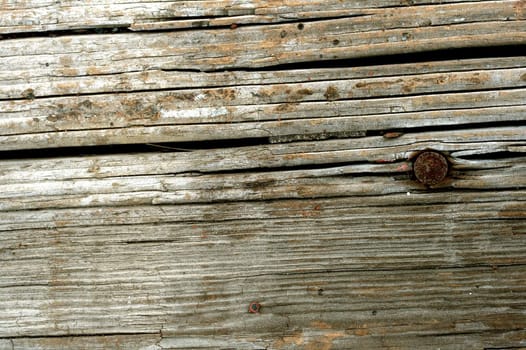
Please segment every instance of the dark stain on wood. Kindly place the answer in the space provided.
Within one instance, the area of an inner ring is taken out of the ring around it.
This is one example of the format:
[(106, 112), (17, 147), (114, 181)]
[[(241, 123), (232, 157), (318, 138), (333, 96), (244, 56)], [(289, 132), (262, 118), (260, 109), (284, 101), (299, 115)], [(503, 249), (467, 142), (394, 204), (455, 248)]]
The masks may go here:
[(339, 98), (339, 94), (338, 89), (334, 86), (330, 85), (332, 86), (328, 86), (324, 94), (324, 96), (327, 100), (331, 101), (336, 100)]

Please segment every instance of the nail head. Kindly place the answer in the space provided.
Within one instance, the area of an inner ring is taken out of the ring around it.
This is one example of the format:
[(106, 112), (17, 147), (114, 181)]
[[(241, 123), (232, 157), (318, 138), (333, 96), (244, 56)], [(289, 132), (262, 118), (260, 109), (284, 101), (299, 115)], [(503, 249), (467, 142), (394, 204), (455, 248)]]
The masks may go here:
[(435, 185), (443, 181), (447, 175), (448, 171), (448, 163), (446, 158), (441, 154), (437, 152), (433, 151), (425, 151), (418, 155), (416, 159), (413, 164), (413, 169), (416, 179), (420, 182), (425, 185)]
[(250, 303), (248, 311), (251, 313), (259, 313), (260, 307), (261, 309), (261, 304), (258, 302), (255, 301)]

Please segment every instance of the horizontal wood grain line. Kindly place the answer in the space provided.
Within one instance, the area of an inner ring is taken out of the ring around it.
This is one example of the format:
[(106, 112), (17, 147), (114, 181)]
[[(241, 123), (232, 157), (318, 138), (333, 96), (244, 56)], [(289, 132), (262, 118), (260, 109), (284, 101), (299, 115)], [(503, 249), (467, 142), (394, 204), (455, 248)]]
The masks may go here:
[(0, 337), (0, 340), (11, 340), (22, 339), (26, 340), (33, 339), (39, 339), (46, 338), (50, 340), (52, 339), (69, 338), (77, 338), (79, 337), (88, 340), (93, 337), (123, 337), (130, 336), (139, 338), (142, 336), (156, 335), (160, 336), (160, 332), (136, 332), (130, 333), (124, 332), (122, 333), (107, 333), (75, 334), (70, 333), (66, 335), (49, 335), (44, 337), (41, 335), (28, 335), (20, 336)]
[[(343, 197), (310, 199), (289, 199), (264, 202), (248, 202), (242, 201), (225, 203), (162, 205), (157, 206), (145, 205), (136, 205), (129, 207), (70, 208), (62, 209), (51, 208), (37, 212), (33, 210), (8, 212), (0, 212), (0, 230), (5, 231), (12, 231), (32, 229), (47, 229), (83, 227), (111, 225), (138, 225), (156, 223), (160, 225), (176, 222), (189, 225), (202, 224), (208, 221), (235, 225), (239, 222), (246, 225), (251, 220), (266, 220), (277, 219), (286, 220), (310, 217), (314, 219), (332, 218), (336, 216), (355, 215), (367, 218), (375, 212), (383, 212), (385, 208), (395, 206), (409, 212), (418, 208), (415, 203), (424, 207), (435, 207), (442, 208), (446, 206), (459, 207), (459, 203), (470, 202), (477, 203), (484, 212), (499, 213), (501, 218), (515, 219), (525, 215), (523, 210), (525, 194), (524, 190), (502, 190), (497, 193), (492, 191), (471, 191), (467, 192), (453, 191), (444, 196), (442, 192), (418, 192), (365, 197)], [(465, 221), (484, 219), (484, 215), (467, 215), (461, 219)], [(406, 206), (412, 206), (410, 210), (406, 210)]]

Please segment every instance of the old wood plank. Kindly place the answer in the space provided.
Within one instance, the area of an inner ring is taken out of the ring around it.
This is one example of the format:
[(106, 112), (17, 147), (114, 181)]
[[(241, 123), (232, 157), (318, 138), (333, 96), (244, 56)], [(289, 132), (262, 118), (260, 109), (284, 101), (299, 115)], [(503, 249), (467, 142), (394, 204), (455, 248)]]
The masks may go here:
[[(0, 187), (0, 197), (6, 199), (0, 206), (4, 210), (15, 210), (32, 208), (94, 206), (141, 204), (157, 204), (246, 200), (266, 200), (282, 198), (309, 198), (352, 195), (374, 195), (411, 192), (425, 188), (410, 179), (411, 164), (407, 162), (419, 151), (434, 149), (450, 153), (452, 165), (449, 178), (437, 188), (478, 189), (521, 188), (525, 187), (523, 158), (496, 160), (486, 165), (481, 161), (456, 169), (455, 164), (462, 164), (460, 157), (506, 152), (508, 146), (524, 144), (524, 133), (521, 128), (497, 128), (436, 132), (403, 135), (395, 139), (389, 139), (381, 136), (355, 139), (267, 146), (256, 146), (231, 150), (223, 149), (176, 153), (160, 157), (156, 155), (118, 156), (86, 159), (70, 163), (68, 159), (50, 163), (46, 160), (5, 162)], [(287, 170), (287, 167), (317, 165), (327, 165), (321, 169)], [(251, 174), (240, 173), (212, 174), (216, 172), (236, 170), (253, 170)], [(264, 171), (260, 169), (278, 167), (278, 170)], [(398, 178), (391, 178), (397, 174), (403, 174)], [(344, 163), (349, 165), (330, 166)]]
[[(0, 212), (2, 230), (53, 229), (57, 228), (131, 224), (139, 225), (146, 224), (164, 224), (178, 222), (182, 224), (193, 223), (205, 223), (211, 217), (220, 217), (222, 221), (230, 221), (239, 220), (247, 222), (252, 219), (268, 220), (292, 219), (316, 216), (321, 219), (327, 216), (331, 217), (339, 215), (338, 205), (344, 207), (358, 215), (371, 215), (371, 211), (366, 209), (368, 205), (377, 208), (399, 205), (405, 206), (416, 203), (423, 206), (433, 206), (456, 205), (455, 210), (460, 211), (464, 202), (480, 203), (488, 211), (496, 212), (502, 218), (519, 219), (525, 215), (520, 203), (524, 198), (525, 190), (503, 190), (496, 192), (464, 191), (449, 191), (446, 197), (439, 192), (394, 193), (382, 196), (371, 196), (324, 198), (317, 198), (315, 207), (309, 201), (297, 200), (262, 202), (224, 202), (211, 205), (183, 203), (176, 205), (160, 205), (156, 206), (146, 205), (70, 208), (60, 209), (54, 208), (38, 211), (26, 211)], [(511, 204), (498, 205), (492, 209), (492, 205), (498, 202), (499, 198), (509, 200)], [(475, 217), (468, 216), (466, 220), (483, 221), (484, 217), (480, 215)], [(314, 210), (317, 204), (319, 210)]]
[[(307, 123), (302, 120), (241, 123), (233, 126), (228, 124), (222, 125), (210, 124), (154, 126), (149, 127), (139, 126), (132, 126), (125, 128), (104, 129), (96, 130), (67, 130), (56, 132), (0, 136), (0, 144), (3, 150), (34, 149), (42, 148), (87, 146), (111, 144), (117, 144), (222, 140), (249, 138), (271, 138), (279, 143), (286, 136), (293, 135), (293, 140), (299, 135), (307, 139), (326, 138), (332, 135), (339, 137), (363, 136), (367, 130), (383, 130), (391, 128), (411, 128), (437, 125), (465, 124), (469, 121), (477, 120), (481, 122), (494, 121), (523, 121), (524, 107), (519, 108), (502, 109), (465, 112), (461, 111), (450, 111), (445, 113), (433, 112), (422, 115), (409, 114), (409, 120), (402, 124), (397, 118), (400, 114), (394, 114), (389, 120), (383, 116), (373, 116), (369, 119), (363, 119), (357, 117), (320, 118), (312, 119)], [(465, 116), (472, 117), (467, 121), (454, 120)], [(517, 133), (525, 132), (523, 128), (518, 128)]]
[(357, 8), (342, 2), (335, 4), (322, 2), (305, 4), (298, 8), (285, 5), (277, 6), (273, 4), (267, 4), (268, 8), (256, 8), (254, 12), (247, 12), (248, 15), (222, 18), (208, 18), (198, 21), (194, 20), (166, 21), (154, 23), (134, 23), (130, 28), (134, 30), (148, 30), (188, 28), (248, 24), (284, 22), (288, 20), (302, 21), (347, 17), (354, 23), (354, 28), (365, 31), (410, 26), (422, 27), (432, 25), (489, 21), (497, 19), (503, 19), (510, 20), (518, 14), (523, 17), (523, 10), (520, 2), (508, 3), (501, 1), (492, 2), (488, 1), (474, 7), (468, 3), (464, 3), (432, 5), (419, 4), (414, 7), (390, 7), (385, 3), (370, 4), (385, 8)]
[[(195, 349), (198, 345), (200, 349), (209, 349), (205, 343), (214, 348), (228, 348), (228, 344), (235, 344), (236, 349), (307, 349), (346, 349), (365, 346), (369, 349), (402, 348), (412, 348), (416, 346), (420, 349), (436, 350), (438, 348), (445, 350), (468, 349), (483, 349), (508, 350), (501, 344), (519, 344), (518, 340), (524, 337), (524, 333), (520, 331), (507, 332), (503, 334), (495, 335), (474, 332), (469, 335), (442, 335), (438, 337), (415, 335), (363, 337), (360, 333), (367, 333), (367, 330), (356, 329), (357, 336), (341, 339), (341, 332), (329, 330), (318, 330), (290, 333), (277, 342), (253, 341), (241, 341), (231, 342), (225, 337), (208, 337), (204, 342), (202, 337), (172, 338), (164, 339), (161, 343), (164, 349)], [(520, 345), (511, 349), (524, 350)], [(276, 344), (278, 347), (271, 346)]]
[[(231, 0), (213, 1), (97, 1), (79, 3), (74, 1), (41, 1), (34, 0), (21, 2), (4, 2), (0, 11), (0, 33), (34, 32), (109, 27), (130, 27), (134, 30), (189, 28), (243, 24), (269, 23), (326, 18), (366, 16), (370, 18), (369, 23), (381, 19), (388, 22), (389, 12), (399, 14), (396, 8), (402, 8), (406, 12), (424, 10), (424, 5), (435, 4), (435, 8), (453, 9), (466, 6), (465, 1), (453, 0), (420, 0), (408, 2), (396, 0), (381, 1), (373, 0), (346, 2), (332, 0), (326, 1), (235, 1)], [(482, 3), (470, 8), (470, 12), (458, 11), (455, 15), (455, 22), (470, 21), (470, 15), (485, 7), (488, 11), (480, 13), (476, 20), (483, 20), (487, 18), (512, 18), (516, 14), (523, 14), (523, 8), (520, 1), (507, 1), (511, 7), (503, 1), (487, 1), (475, 0), (467, 3), (477, 2)], [(427, 17), (431, 19), (441, 12), (433, 10), (425, 10)], [(420, 25), (432, 25), (428, 19)], [(513, 9), (513, 12), (502, 10), (507, 8)], [(420, 9), (409, 5), (419, 5)]]
[[(195, 150), (188, 152), (147, 153), (127, 155), (71, 157), (55, 158), (37, 161), (31, 160), (3, 160), (0, 176), (0, 185), (19, 184), (52, 180), (97, 179), (126, 176), (155, 175), (182, 175), (195, 176), (208, 173), (232, 171), (263, 171), (268, 168), (285, 170), (291, 167), (324, 165), (352, 173), (384, 171), (406, 172), (402, 167), (398, 170), (386, 163), (393, 162), (397, 167), (404, 164), (418, 152), (431, 148), (450, 153), (449, 161), (453, 163), (453, 169), (463, 170), (494, 169), (520, 165), (521, 157), (495, 160), (491, 158), (493, 153), (504, 152), (520, 153), (519, 145), (524, 144), (524, 134), (521, 128), (513, 127), (465, 129), (457, 130), (407, 133), (393, 139), (380, 136), (295, 143)], [(469, 160), (462, 158), (471, 154), (486, 154), (489, 159), (477, 160)]]
[[(0, 140), (3, 150), (130, 143), (173, 142), (226, 139), (269, 138), (278, 142), (292, 134), (303, 137), (360, 136), (367, 131), (394, 128), (415, 128), (442, 125), (459, 125), (473, 123), (522, 121), (524, 112), (525, 80), (524, 56), (506, 59), (472, 60), (473, 66), (467, 71), (463, 62), (454, 61), (415, 65), (395, 65), (349, 69), (326, 69), (314, 74), (312, 83), (308, 81), (309, 70), (271, 72), (267, 73), (239, 72), (233, 75), (228, 87), (178, 89), (175, 76), (169, 76), (162, 88), (172, 86), (176, 90), (115, 94), (88, 95), (81, 97), (53, 97), (14, 101), (0, 101), (2, 130)], [(191, 79), (197, 86), (224, 79), (230, 75), (211, 73), (196, 73)], [(61, 93), (50, 84), (38, 83), (47, 91), (31, 90), (33, 95)], [(7, 94), (23, 95), (26, 84), (6, 89)], [(74, 85), (68, 93), (83, 91), (85, 85)], [(322, 80), (324, 73), (328, 78), (339, 72), (339, 79)], [(266, 84), (255, 84), (258, 78)], [(139, 83), (133, 86), (139, 89), (144, 86)], [(396, 75), (392, 70), (401, 71), (402, 75)]]
[[(189, 346), (183, 339), (200, 338), (204, 345), (211, 334), (227, 336), (236, 333), (234, 343), (257, 333), (256, 338), (276, 342), (270, 348), (281, 348), (278, 339), (299, 332), (307, 337), (320, 328), (313, 324), (329, 324), (323, 328), (342, 331), (342, 341), (356, 341), (356, 335), (380, 336), (415, 334), (420, 336), (447, 335), (469, 330), (479, 333), (523, 329), (525, 319), (522, 312), (525, 288), (523, 276), (524, 227), (516, 222), (488, 221), (477, 224), (457, 216), (453, 207), (440, 208), (420, 208), (421, 217), (434, 213), (437, 222), (420, 225), (418, 220), (409, 225), (406, 218), (384, 220), (390, 216), (369, 212), (367, 219), (356, 220), (343, 214), (322, 221), (306, 216), (291, 225), (281, 220), (274, 223), (249, 221), (254, 228), (247, 233), (247, 222), (198, 225), (192, 228), (188, 225), (137, 227), (124, 227), (108, 238), (109, 228), (59, 229), (36, 235), (38, 242), (31, 240), (39, 231), (19, 232), (8, 238), (15, 244), (25, 237), (23, 246), (11, 249), (21, 262), (34, 261), (25, 272), (16, 268), (14, 258), (3, 267), (10, 274), (2, 277), (2, 303), (19, 312), (3, 314), (3, 335), (11, 336), (29, 331), (56, 334), (100, 332), (154, 332), (163, 329), (163, 336), (177, 336), (175, 340), (165, 340), (175, 348)], [(251, 300), (259, 300), (264, 306), (260, 315), (248, 315), (246, 308)], [(415, 207), (399, 208), (401, 215), (410, 216)], [(81, 308), (85, 313), (72, 315), (68, 310)], [(446, 216), (450, 223), (446, 231), (441, 223)], [(508, 344), (521, 344), (521, 340), (506, 339)], [(371, 223), (380, 230), (370, 234)], [(9, 276), (19, 285), (10, 284)], [(467, 204), (467, 209), (480, 210)]]
[[(9, 340), (15, 349), (45, 344), (76, 345), (86, 334), (151, 333), (136, 344), (150, 344), (153, 350), (221, 347), (287, 349), (329, 346), (340, 349), (366, 344), (372, 348), (415, 345), (424, 349), (443, 345), (473, 349), (493, 345), (519, 346), (523, 344), (524, 272), (526, 241), (524, 190), (480, 191), (437, 193), (419, 190), (392, 194), (313, 199), (223, 203), (192, 205), (188, 199), (178, 205), (136, 206), (130, 201), (123, 207), (62, 208), (54, 205), (35, 211), (44, 201), (31, 192), (24, 195), (33, 202), (26, 208), (2, 213), (0, 298), (3, 309), (0, 336)], [(49, 160), (7, 161), (3, 194), (21, 194), (14, 178), (39, 184), (42, 193), (53, 189), (46, 184), (54, 171), (64, 173), (63, 178), (79, 176), (67, 168), (92, 176), (82, 165), (107, 174), (120, 174), (119, 181), (134, 173), (133, 166), (152, 163), (151, 172), (163, 173), (169, 168), (158, 159), (208, 163), (201, 157), (208, 152), (213, 160), (213, 151), (151, 154)], [(510, 174), (523, 184), (524, 175), (511, 167), (524, 164), (521, 160), (484, 161), (452, 159), (466, 175), (470, 169), (495, 169), (499, 183)], [(363, 140), (340, 140), (316, 142), (319, 151), (343, 147), (346, 142), (376, 145), (401, 139), (379, 138)], [(325, 174), (330, 168), (311, 171), (276, 172), (275, 176), (299, 175), (293, 187), (306, 175)], [(243, 187), (236, 174), (227, 174), (219, 181), (221, 187)], [(272, 145), (276, 153), (309, 147), (309, 143)], [(246, 313), (251, 300), (259, 300), (264, 307), (258, 316)], [(102, 178), (92, 185), (67, 188), (67, 192), (100, 188)], [(258, 192), (276, 188), (265, 173), (265, 183), (258, 183)], [(67, 335), (63, 338), (23, 338), (27, 335)], [(383, 184), (379, 176), (371, 182), (379, 186), (392, 186), (392, 180)], [(368, 172), (372, 167), (357, 164), (355, 170)], [(495, 129), (474, 136), (500, 135)], [(253, 173), (241, 175), (253, 181), (258, 176)], [(406, 135), (410, 145), (419, 135)], [(110, 337), (105, 346), (118, 347)], [(432, 133), (422, 136), (428, 140), (438, 137)], [(206, 186), (207, 181), (198, 181), (198, 187)], [(230, 152), (244, 154), (244, 148)], [(226, 161), (243, 163), (234, 157)], [(222, 150), (217, 150), (217, 165)]]
[[(193, 179), (175, 178), (168, 176), (151, 176), (147, 178), (71, 181), (67, 183), (46, 182), (43, 190), (36, 186), (21, 186), (11, 185), (12, 192), (6, 192), (2, 197), (6, 200), (0, 207), (3, 211), (73, 207), (91, 207), (160, 204), (199, 203), (244, 200), (271, 200), (283, 198), (323, 198), (329, 196), (360, 196), (385, 195), (395, 193), (410, 193), (424, 190), (423, 186), (411, 183), (408, 179), (396, 180), (390, 177), (366, 176), (351, 178), (313, 176), (281, 179), (279, 174), (271, 174), (263, 173), (244, 179), (240, 176), (204, 176)], [(485, 171), (480, 174), (469, 172), (441, 186), (458, 190), (489, 189), (496, 190), (501, 189), (524, 188), (524, 167), (512, 168), (510, 174), (502, 176), (498, 171)], [(228, 179), (236, 183), (239, 187), (234, 186)], [(295, 173), (283, 175), (295, 176)]]
[(25, 70), (17, 71), (14, 66), (10, 71), (0, 71), (1, 99), (27, 99), (30, 94), (35, 98), (50, 96), (91, 94), (107, 92), (126, 92), (175, 89), (181, 89), (265, 85), (284, 83), (295, 84), (320, 81), (373, 78), (447, 72), (457, 72), (524, 67), (525, 56), (508, 57), (429, 62), (405, 64), (389, 64), (373, 66), (341, 67), (337, 69), (324, 68), (310, 69), (296, 69), (272, 71), (237, 71), (200, 73), (202, 72), (166, 71), (151, 69), (146, 71), (125, 73), (112, 71), (111, 74), (97, 74), (97, 69), (87, 69), (77, 66), (74, 72), (61, 64), (51, 69), (34, 66), (29, 75)]
[[(283, 24), (241, 27), (235, 30), (227, 29), (207, 29), (196, 31), (177, 31), (157, 33), (130, 33), (99, 35), (86, 35), (0, 40), (2, 66), (30, 72), (35, 69), (63, 67), (73, 74), (79, 69), (102, 73), (126, 72), (153, 69), (185, 69), (210, 71), (237, 68), (255, 68), (290, 63), (353, 58), (380, 55), (395, 54), (464, 47), (522, 44), (526, 41), (522, 11), (516, 11), (517, 1), (500, 1), (497, 5), (506, 7), (511, 15), (510, 19), (497, 17), (487, 22), (458, 23), (455, 19), (458, 14), (457, 8), (453, 17), (445, 11), (436, 11), (438, 17), (442, 12), (446, 23), (422, 27), (417, 24), (402, 25), (398, 22), (390, 24), (380, 22), (380, 28), (356, 28), (353, 22), (359, 18), (328, 19), (301, 24)], [(414, 21), (420, 21), (422, 16), (409, 6), (407, 16)]]

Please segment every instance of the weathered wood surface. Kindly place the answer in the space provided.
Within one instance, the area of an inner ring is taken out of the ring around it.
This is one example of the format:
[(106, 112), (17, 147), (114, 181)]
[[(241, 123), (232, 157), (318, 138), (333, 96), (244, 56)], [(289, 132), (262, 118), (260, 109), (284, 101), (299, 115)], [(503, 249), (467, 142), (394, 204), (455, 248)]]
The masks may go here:
[[(526, 347), (526, 66), (525, 1), (331, 1), (62, 1), (0, 1), (0, 165), (0, 349), (322, 349), (518, 349)], [(515, 56), (357, 66), (341, 61), (338, 67), (322, 67), (329, 60), (434, 50), (517, 44)], [(416, 155), (430, 149), (442, 152), (451, 164), (447, 179), (433, 187), (416, 182), (411, 170)], [(94, 154), (107, 145), (120, 145), (114, 154)], [(261, 313), (247, 313), (251, 301), (261, 302)], [(123, 155), (125, 144), (144, 144)], [(76, 151), (63, 147), (84, 146)]]
[(73, 1), (31, 0), (29, 1), (2, 1), (0, 12), (0, 33), (34, 32), (112, 27), (117, 28), (130, 28), (134, 30), (149, 30), (206, 27), (286, 22), (304, 20), (317, 20), (329, 18), (350, 18), (357, 28), (387, 29), (391, 26), (400, 26), (415, 27), (473, 22), (507, 21), (525, 18), (524, 2), (515, 0), (494, 1), (480, 0), (362, 0), (358, 1), (320, 0), (311, 1), (299, 0), (277, 0), (265, 1), (257, 0), (183, 1), (110, 1), (106, 0), (92, 1)]
[[(185, 163), (208, 163), (204, 152), (93, 157), (78, 159), (12, 161), (5, 164), (13, 173), (5, 176), (11, 183), (2, 187), (2, 197), (17, 207), (2, 208), (2, 270), (0, 294), (5, 311), (0, 320), (3, 337), (14, 337), (14, 349), (73, 341), (66, 338), (27, 338), (23, 335), (135, 334), (143, 343), (148, 340), (162, 348), (324, 348), (368, 347), (469, 348), (523, 344), (526, 322), (524, 314), (526, 248), (524, 159), (491, 162), (454, 160), (456, 170), (448, 192), (431, 192), (382, 165), (349, 165), (349, 176), (342, 168), (215, 175), (160, 176), (179, 159)], [(263, 303), (261, 315), (248, 314), (246, 308), (253, 299)], [(132, 168), (150, 164), (147, 177)], [(382, 175), (369, 175), (377, 167), (382, 167)], [(92, 340), (114, 344), (114, 338)], [(200, 188), (205, 189), (200, 200), (196, 195)]]
[[(18, 76), (17, 70), (33, 74), (35, 70), (51, 71), (57, 67), (63, 68), (61, 75), (87, 74), (91, 75), (114, 73), (121, 71), (140, 71), (152, 69), (184, 69), (209, 71), (237, 68), (254, 68), (289, 63), (350, 58), (455, 48), (499, 45), (522, 44), (526, 41), (524, 0), (514, 1), (489, 1), (421, 6), (397, 7), (379, 10), (378, 14), (344, 18), (326, 18), (304, 23), (280, 23), (272, 25), (241, 26), (235, 29), (210, 29), (146, 33), (130, 33), (99, 35), (60, 36), (55, 39), (45, 38), (35, 38), (0, 42), (2, 65), (7, 71), (8, 76)], [(336, 1), (334, 5), (338, 11), (349, 4)], [(186, 7), (177, 3), (163, 2), (172, 6), (180, 6), (184, 12)], [(301, 6), (305, 1), (291, 1)], [(16, 24), (6, 28), (16, 31)], [(113, 11), (106, 9), (109, 16), (113, 16)], [(5, 13), (2, 18), (11, 17)], [(206, 2), (193, 2), (198, 5)]]
[[(525, 108), (526, 56), (512, 58), (441, 62), (432, 64), (417, 64), (335, 69), (282, 71), (278, 73), (241, 72), (231, 73), (183, 73), (143, 72), (128, 76), (101, 76), (97, 78), (73, 78), (66, 84), (63, 80), (33, 83), (14, 84), (4, 91), (19, 100), (0, 101), (0, 145), (5, 150), (132, 143), (202, 141), (223, 139), (270, 138), (275, 140), (292, 135), (359, 135), (368, 131), (434, 126), (458, 126), (471, 123), (524, 121)], [(33, 95), (53, 96), (83, 92), (90, 95), (70, 97), (48, 97), (25, 99), (21, 96), (29, 89)], [(150, 91), (144, 92), (114, 94), (112, 90), (118, 90), (121, 85), (123, 90)]]
[[(197, 151), (32, 160), (3, 161), (1, 182), (2, 204), (0, 215), (2, 274), (0, 278), (0, 299), (4, 310), (0, 324), (6, 348), (22, 349), (83, 348), (187, 349), (204, 348), (275, 349), (403, 348), (441, 349), (523, 346), (525, 337), (526, 190), (524, 158), (470, 160), (462, 157), (490, 152), (516, 153), (525, 142), (518, 128), (493, 128), (474, 131), (411, 133), (392, 139), (374, 137)], [(448, 182), (431, 191), (413, 181), (408, 173), (410, 154), (429, 147), (449, 152), (453, 169)], [(247, 314), (247, 306), (254, 299), (263, 304), (261, 314)], [(396, 154), (393, 163), (375, 163)], [(285, 170), (295, 165), (306, 169)], [(308, 170), (311, 164), (324, 167)]]

